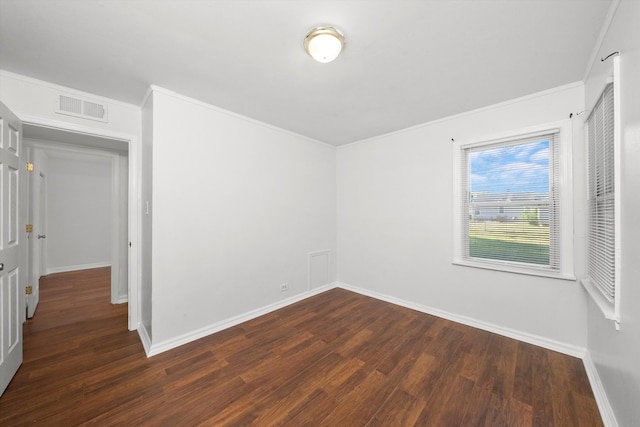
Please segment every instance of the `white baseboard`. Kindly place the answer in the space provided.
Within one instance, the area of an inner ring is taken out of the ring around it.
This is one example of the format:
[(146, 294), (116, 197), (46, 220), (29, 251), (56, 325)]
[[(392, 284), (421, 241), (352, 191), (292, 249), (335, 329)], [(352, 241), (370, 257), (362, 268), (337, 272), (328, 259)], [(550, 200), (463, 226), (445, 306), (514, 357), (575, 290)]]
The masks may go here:
[(138, 330), (146, 355), (150, 357), (239, 324), (287, 306), (331, 289), (337, 287), (421, 312), (525, 342), (544, 348), (582, 359), (605, 427), (618, 427), (616, 419), (595, 366), (587, 349), (553, 340), (540, 336), (519, 331), (448, 312), (424, 305), (411, 302), (373, 291), (339, 282), (336, 282), (302, 293), (292, 297), (210, 325), (177, 337), (158, 343), (153, 344), (144, 326), (140, 325)]
[(144, 326), (143, 324), (139, 324), (137, 330), (143, 346), (145, 352), (148, 358), (150, 355), (151, 343), (151, 339), (148, 332)]
[(82, 270), (97, 268), (108, 267), (112, 266), (110, 262), (105, 262), (101, 263), (95, 263), (78, 265), (47, 268), (46, 274), (50, 274), (66, 272)]
[(597, 404), (605, 427), (618, 427), (613, 410), (610, 404), (596, 368), (587, 349), (539, 336), (503, 327), (464, 316), (462, 316), (419, 304), (407, 301), (387, 295), (342, 283), (337, 281), (338, 287), (384, 301), (466, 325), (491, 332), (551, 350), (582, 359)]
[(603, 385), (598, 373), (597, 369), (588, 351), (583, 358), (583, 362), (589, 381), (605, 427), (619, 427), (614, 413), (607, 396)]
[(586, 352), (585, 348), (568, 344), (553, 340), (544, 337), (507, 328), (465, 316), (463, 316), (420, 304), (404, 300), (388, 295), (338, 282), (338, 287), (411, 309), (439, 317), (469, 326), (487, 331), (511, 338), (582, 359)]
[(145, 346), (146, 354), (150, 357), (204, 337), (274, 311), (323, 292), (336, 287), (336, 283), (332, 283), (321, 287), (316, 288), (277, 302), (248, 312), (213, 324), (168, 340), (157, 343), (152, 343), (148, 351)]
[(464, 316), (459, 315), (373, 291), (339, 282), (336, 282), (302, 293), (292, 297), (213, 324), (165, 341), (152, 344), (148, 353), (149, 357), (228, 328), (271, 312), (336, 287), (341, 288), (380, 300), (432, 315), (528, 343), (575, 357), (583, 359), (588, 352), (585, 348), (564, 343), (544, 337), (515, 330)]
[(128, 303), (128, 295), (125, 294), (118, 297), (117, 302), (116, 300), (115, 304), (119, 304)]

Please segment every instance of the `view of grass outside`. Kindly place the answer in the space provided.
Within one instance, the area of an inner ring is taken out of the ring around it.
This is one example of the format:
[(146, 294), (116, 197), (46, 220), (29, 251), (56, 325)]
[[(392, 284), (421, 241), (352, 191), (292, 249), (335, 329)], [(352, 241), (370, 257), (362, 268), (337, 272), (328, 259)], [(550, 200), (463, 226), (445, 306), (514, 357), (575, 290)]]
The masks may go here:
[(549, 226), (540, 224), (535, 221), (491, 221), (469, 220), (469, 256), (479, 258), (544, 265), (549, 265)]
[(550, 186), (550, 156), (551, 140), (547, 134), (543, 136), (492, 145), (474, 147), (468, 151), (468, 192), (469, 196), (468, 241), (469, 256), (472, 258), (550, 266), (550, 239), (549, 220), (552, 214), (549, 210)]

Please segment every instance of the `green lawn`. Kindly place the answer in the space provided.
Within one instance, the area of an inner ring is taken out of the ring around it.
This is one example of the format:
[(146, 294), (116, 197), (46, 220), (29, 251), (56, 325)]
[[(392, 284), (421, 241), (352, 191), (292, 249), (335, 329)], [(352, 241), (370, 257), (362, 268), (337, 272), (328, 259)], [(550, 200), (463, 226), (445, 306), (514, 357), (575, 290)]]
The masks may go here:
[(524, 222), (475, 221), (469, 221), (469, 248), (471, 257), (545, 265), (549, 265), (549, 227), (542, 225), (534, 225)]
[(470, 237), (469, 246), (470, 252), (470, 256), (476, 258), (485, 258), (505, 261), (520, 262), (544, 265), (549, 265), (549, 246), (540, 244), (522, 243), (511, 241)]

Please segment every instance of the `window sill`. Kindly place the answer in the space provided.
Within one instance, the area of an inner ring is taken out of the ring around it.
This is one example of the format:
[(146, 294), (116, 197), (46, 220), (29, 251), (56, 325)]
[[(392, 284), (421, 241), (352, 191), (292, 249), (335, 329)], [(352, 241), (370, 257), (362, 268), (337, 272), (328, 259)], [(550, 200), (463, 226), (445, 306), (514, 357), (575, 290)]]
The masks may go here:
[(557, 272), (552, 272), (547, 270), (513, 266), (499, 263), (483, 262), (477, 262), (469, 260), (461, 260), (457, 259), (453, 261), (454, 265), (485, 269), (510, 273), (527, 275), (551, 278), (570, 281), (575, 281), (576, 279), (573, 274), (569, 274)]
[(620, 316), (616, 313), (614, 304), (607, 300), (602, 294), (587, 278), (582, 278), (580, 282), (592, 299), (602, 312), (606, 319), (611, 320), (615, 322), (616, 329), (619, 329), (620, 325)]

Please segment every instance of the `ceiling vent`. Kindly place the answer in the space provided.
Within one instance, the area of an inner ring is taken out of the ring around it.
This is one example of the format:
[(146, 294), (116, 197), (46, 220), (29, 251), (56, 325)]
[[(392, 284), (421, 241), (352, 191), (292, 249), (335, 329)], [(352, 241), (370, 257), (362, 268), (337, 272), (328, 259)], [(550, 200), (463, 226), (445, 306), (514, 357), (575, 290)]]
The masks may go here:
[(108, 122), (108, 115), (107, 104), (79, 98), (67, 95), (60, 94), (57, 101), (55, 111), (56, 113), (93, 120), (104, 122)]

